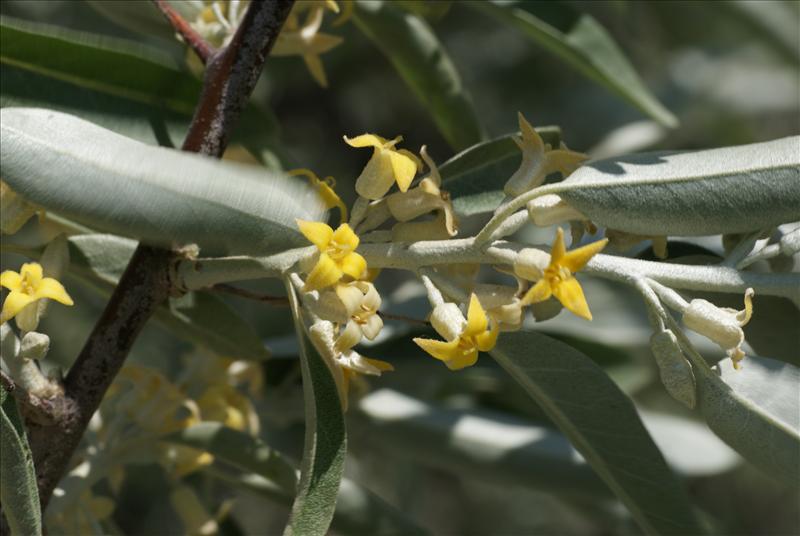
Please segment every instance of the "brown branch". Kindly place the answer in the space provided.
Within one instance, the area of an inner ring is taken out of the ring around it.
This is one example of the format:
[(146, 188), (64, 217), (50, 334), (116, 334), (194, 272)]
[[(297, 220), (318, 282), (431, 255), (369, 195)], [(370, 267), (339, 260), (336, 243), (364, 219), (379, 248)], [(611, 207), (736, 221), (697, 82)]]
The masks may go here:
[(212, 46), (199, 34), (190, 25), (166, 0), (153, 0), (153, 2), (166, 18), (176, 32), (182, 39), (197, 55), (203, 64), (207, 64), (212, 55), (216, 52), (216, 49)]
[[(65, 395), (61, 398), (60, 417), (54, 425), (48, 426), (28, 422), (38, 481), (40, 500), (44, 510), (57, 483), (65, 472), (90, 419), (99, 406), (105, 393), (123, 364), (140, 331), (153, 313), (168, 297), (172, 289), (170, 266), (174, 258), (172, 252), (140, 244), (101, 316), (65, 379)], [(230, 45), (212, 56), (205, 74), (203, 91), (183, 146), (184, 150), (219, 157), (223, 152), (233, 125), (244, 107), (263, 67), (264, 62), (293, 4), (293, 0), (272, 0), (268, 2), (252, 2)]]

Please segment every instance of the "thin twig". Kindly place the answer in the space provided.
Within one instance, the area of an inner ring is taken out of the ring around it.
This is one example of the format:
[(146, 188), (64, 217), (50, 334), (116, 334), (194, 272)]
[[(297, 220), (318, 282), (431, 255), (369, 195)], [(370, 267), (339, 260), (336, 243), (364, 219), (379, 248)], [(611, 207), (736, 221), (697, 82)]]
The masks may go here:
[[(64, 474), (89, 422), (124, 362), (139, 333), (157, 308), (169, 297), (173, 284), (170, 267), (174, 260), (173, 252), (140, 244), (134, 254), (101, 316), (64, 381), (65, 395), (55, 402), (60, 409), (58, 422), (48, 426), (28, 421), (41, 504), (44, 510), (58, 482)], [(230, 132), (244, 107), (261, 72), (265, 61), (293, 4), (293, 0), (275, 0), (267, 2), (252, 2), (231, 43), (211, 57), (205, 73), (203, 91), (182, 150), (219, 157), (225, 149)]]
[(153, 0), (153, 2), (162, 13), (185, 43), (195, 52), (205, 66), (216, 51), (200, 34), (196, 32), (186, 20), (165, 0)]
[[(261, 294), (227, 284), (219, 284), (212, 287), (210, 290), (218, 291), (238, 296), (243, 298), (271, 304), (277, 306), (289, 306), (289, 301), (287, 297)], [(395, 314), (378, 311), (377, 314), (384, 319), (395, 320), (425, 326), (429, 325), (426, 321), (408, 316)]]

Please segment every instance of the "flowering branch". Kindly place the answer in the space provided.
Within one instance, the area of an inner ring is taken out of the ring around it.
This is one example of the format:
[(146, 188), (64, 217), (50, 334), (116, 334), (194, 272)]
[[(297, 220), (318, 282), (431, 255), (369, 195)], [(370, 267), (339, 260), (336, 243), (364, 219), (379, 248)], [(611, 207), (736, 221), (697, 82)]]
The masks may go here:
[[(88, 423), (123, 363), (137, 336), (155, 310), (167, 299), (173, 287), (170, 268), (174, 258), (173, 252), (146, 246), (139, 246), (101, 316), (65, 380), (65, 393), (60, 399), (58, 420), (51, 426), (28, 422), (42, 508), (46, 507), (56, 485), (63, 475)], [(229, 135), (257, 80), (264, 63), (293, 4), (293, 0), (276, 0), (269, 2), (253, 2), (230, 44), (212, 57), (205, 74), (203, 91), (182, 150), (219, 157), (225, 149)]]

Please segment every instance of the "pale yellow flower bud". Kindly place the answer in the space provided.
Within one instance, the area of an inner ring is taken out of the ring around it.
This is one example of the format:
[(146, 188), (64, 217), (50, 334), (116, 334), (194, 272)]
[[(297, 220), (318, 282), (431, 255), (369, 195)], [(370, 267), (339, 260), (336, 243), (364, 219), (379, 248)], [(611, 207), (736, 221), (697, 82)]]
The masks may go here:
[(466, 326), (467, 321), (459, 307), (455, 303), (447, 302), (439, 305), (434, 308), (431, 314), (430, 321), (434, 329), (447, 341), (451, 341), (457, 339), (464, 330)]
[(707, 337), (716, 343), (729, 354), (732, 360), (735, 368), (739, 368), (739, 361), (744, 358), (744, 353), (740, 347), (744, 340), (744, 334), (741, 327), (747, 324), (752, 315), (752, 297), (754, 293), (753, 289), (749, 288), (745, 291), (744, 300), (745, 308), (740, 311), (728, 308), (720, 308), (706, 300), (700, 299), (692, 300), (683, 315), (683, 322), (688, 328)]

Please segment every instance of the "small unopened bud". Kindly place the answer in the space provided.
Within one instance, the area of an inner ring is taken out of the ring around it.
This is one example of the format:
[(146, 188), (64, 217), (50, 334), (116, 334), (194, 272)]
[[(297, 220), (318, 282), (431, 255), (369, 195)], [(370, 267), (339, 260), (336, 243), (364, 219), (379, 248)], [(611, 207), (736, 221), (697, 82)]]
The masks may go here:
[(517, 256), (514, 263), (514, 273), (519, 277), (529, 281), (537, 281), (543, 277), (545, 270), (550, 263), (551, 258), (550, 254), (535, 248), (525, 248), (520, 251)]
[(744, 334), (741, 327), (747, 324), (752, 315), (752, 297), (754, 293), (753, 289), (748, 288), (745, 293), (744, 300), (745, 308), (740, 311), (728, 308), (720, 308), (705, 300), (701, 299), (692, 300), (683, 315), (683, 322), (688, 328), (709, 338), (726, 351), (733, 361), (734, 367), (739, 368), (739, 362), (745, 356), (740, 347), (744, 340)]
[(538, 226), (547, 226), (569, 221), (582, 220), (587, 220), (586, 216), (566, 203), (561, 197), (556, 194), (550, 194), (538, 197), (529, 202), (527, 206), (531, 220)]
[(463, 314), (457, 305), (451, 302), (447, 302), (436, 306), (431, 313), (430, 321), (435, 330), (447, 341), (451, 341), (457, 339), (464, 330), (466, 326), (466, 320)]
[(20, 357), (26, 359), (41, 360), (46, 356), (49, 350), (50, 338), (45, 334), (34, 332), (28, 332), (23, 336), (21, 343)]
[(657, 364), (662, 382), (670, 395), (677, 400), (690, 408), (694, 408), (696, 404), (696, 387), (694, 375), (691, 366), (685, 357), (674, 333), (669, 330), (664, 330), (653, 335), (650, 340), (651, 348)]

